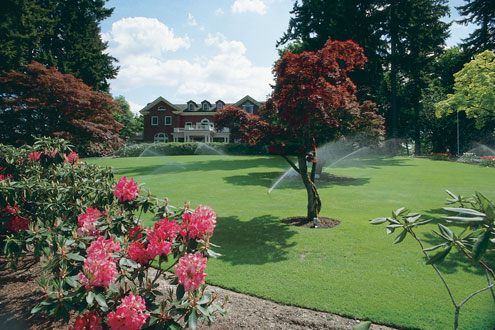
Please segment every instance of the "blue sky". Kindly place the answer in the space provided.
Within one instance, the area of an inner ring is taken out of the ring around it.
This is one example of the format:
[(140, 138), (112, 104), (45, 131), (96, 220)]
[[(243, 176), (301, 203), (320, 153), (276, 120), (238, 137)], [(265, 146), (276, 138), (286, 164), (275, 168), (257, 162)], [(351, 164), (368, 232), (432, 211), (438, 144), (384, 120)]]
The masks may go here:
[[(286, 30), (293, 4), (292, 0), (112, 0), (107, 3), (107, 7), (115, 7), (113, 15), (101, 24), (103, 39), (109, 43), (109, 53), (118, 59), (120, 68), (118, 77), (111, 81), (111, 92), (114, 96), (123, 95), (130, 104), (133, 111), (137, 112), (148, 103), (161, 96), (174, 103), (184, 103), (191, 99), (198, 102), (206, 99), (212, 102), (221, 99), (227, 102), (234, 102), (248, 94), (256, 99), (264, 100), (270, 92), (270, 85), (273, 81), (271, 69), (278, 56), (275, 46), (276, 42)], [(451, 30), (452, 37), (447, 41), (449, 46), (454, 45), (469, 34), (473, 27), (454, 24)], [(451, 6), (461, 5), (463, 0), (450, 0)], [(450, 20), (459, 18), (456, 10), (452, 9)]]

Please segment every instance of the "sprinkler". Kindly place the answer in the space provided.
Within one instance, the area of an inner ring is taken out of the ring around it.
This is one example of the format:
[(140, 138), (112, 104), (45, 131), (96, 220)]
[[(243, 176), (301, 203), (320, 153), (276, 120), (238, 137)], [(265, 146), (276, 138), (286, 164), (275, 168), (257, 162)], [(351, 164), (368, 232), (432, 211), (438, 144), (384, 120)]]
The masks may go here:
[(319, 228), (317, 226), (318, 218), (316, 217), (313, 218), (314, 228)]

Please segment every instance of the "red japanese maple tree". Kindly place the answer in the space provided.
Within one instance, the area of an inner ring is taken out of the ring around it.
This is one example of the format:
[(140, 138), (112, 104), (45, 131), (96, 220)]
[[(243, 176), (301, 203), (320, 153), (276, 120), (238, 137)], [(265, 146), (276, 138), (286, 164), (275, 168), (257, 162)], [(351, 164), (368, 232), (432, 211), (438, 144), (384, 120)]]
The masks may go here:
[(113, 101), (111, 95), (94, 91), (79, 79), (70, 74), (62, 74), (55, 67), (48, 68), (37, 62), (32, 62), (24, 66), (24, 72), (14, 71), (0, 73), (0, 124), (2, 125), (1, 142), (15, 144), (32, 142), (35, 136), (61, 136), (79, 144), (90, 141), (97, 142), (102, 142), (111, 147), (118, 147), (122, 142), (118, 134), (123, 125), (116, 121), (113, 116), (113, 111), (119, 111), (116, 107), (117, 103)]
[[(315, 52), (305, 52), (298, 54), (286, 52), (274, 66), (275, 82), (271, 96), (259, 111), (259, 116), (250, 114), (239, 108), (228, 106), (218, 112), (216, 116), (217, 127), (229, 127), (234, 138), (250, 144), (263, 143), (270, 145), (270, 150), (278, 153), (285, 158), (294, 170), (299, 173), (306, 188), (308, 197), (307, 220), (311, 221), (318, 217), (322, 205), (315, 185), (316, 153), (317, 146), (346, 135), (362, 132), (372, 136), (378, 136), (384, 133), (382, 116), (378, 115), (376, 105), (369, 101), (358, 103), (356, 97), (356, 86), (348, 76), (349, 72), (356, 68), (362, 68), (367, 60), (361, 47), (351, 41), (342, 42), (329, 40), (322, 49)], [(293, 162), (286, 154), (289, 145), (297, 157), (297, 163)]]

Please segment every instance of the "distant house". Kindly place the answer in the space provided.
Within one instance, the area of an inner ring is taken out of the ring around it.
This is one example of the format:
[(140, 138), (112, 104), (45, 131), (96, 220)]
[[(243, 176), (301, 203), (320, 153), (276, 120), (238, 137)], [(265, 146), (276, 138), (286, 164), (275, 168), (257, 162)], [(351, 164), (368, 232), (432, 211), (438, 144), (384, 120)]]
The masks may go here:
[(191, 100), (184, 104), (172, 104), (161, 96), (139, 111), (144, 117), (144, 131), (143, 138), (144, 142), (226, 142), (230, 142), (230, 133), (228, 129), (217, 130), (214, 125), (214, 115), (218, 109), (222, 109), (225, 105), (232, 105), (241, 108), (250, 113), (257, 114), (261, 103), (247, 95), (237, 102), (228, 104), (221, 100), (212, 103), (207, 100), (197, 103)]

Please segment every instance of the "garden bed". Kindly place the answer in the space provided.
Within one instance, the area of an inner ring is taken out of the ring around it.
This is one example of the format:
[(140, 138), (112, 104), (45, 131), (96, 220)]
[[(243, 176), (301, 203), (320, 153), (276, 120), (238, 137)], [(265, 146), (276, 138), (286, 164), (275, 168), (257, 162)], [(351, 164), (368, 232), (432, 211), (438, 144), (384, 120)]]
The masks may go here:
[[(204, 324), (198, 328), (215, 330), (226, 329), (352, 329), (359, 321), (323, 312), (279, 304), (266, 300), (209, 285), (208, 290), (223, 298), (228, 296), (227, 313), (225, 317), (220, 316), (216, 317), (211, 327)], [(47, 329), (68, 329), (69, 326), (60, 322), (53, 322), (40, 314), (30, 314), (31, 308), (41, 301), (42, 295), (36, 282), (36, 278), (41, 269), (40, 264), (36, 263), (33, 258), (28, 256), (21, 260), (17, 271), (7, 270), (0, 271), (0, 328), (12, 330), (32, 329), (36, 330)], [(382, 325), (373, 325), (371, 329), (380, 330), (393, 329)], [(0, 263), (4, 264), (4, 259), (0, 259)], [(71, 322), (76, 318), (72, 315)], [(160, 285), (166, 286), (165, 282)]]

